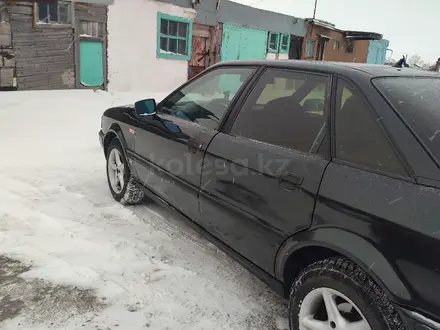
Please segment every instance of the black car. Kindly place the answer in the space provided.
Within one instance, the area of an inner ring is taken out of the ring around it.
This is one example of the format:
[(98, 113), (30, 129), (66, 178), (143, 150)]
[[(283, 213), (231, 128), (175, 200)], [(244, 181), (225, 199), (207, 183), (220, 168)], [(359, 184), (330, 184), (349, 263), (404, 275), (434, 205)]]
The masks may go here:
[(414, 329), (419, 330), (440, 329), (440, 75), (411, 69), (372, 65), (322, 63), (303, 61), (236, 61), (215, 65), (182, 86), (156, 105), (153, 99), (139, 101), (135, 105), (108, 109), (103, 116), (100, 137), (106, 157), (109, 187), (115, 199), (124, 204), (140, 203), (146, 196), (168, 205), (201, 232), (290, 301), (290, 328), (304, 330), (333, 329), (379, 330)]

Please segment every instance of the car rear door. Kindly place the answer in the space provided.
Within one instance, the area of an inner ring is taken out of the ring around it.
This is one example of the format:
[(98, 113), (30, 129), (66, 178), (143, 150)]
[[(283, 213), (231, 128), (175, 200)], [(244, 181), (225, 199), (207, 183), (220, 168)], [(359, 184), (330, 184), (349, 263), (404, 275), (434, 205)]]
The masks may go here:
[(331, 76), (269, 68), (264, 72), (247, 98), (242, 100), (242, 107), (231, 114), (224, 128), (213, 140), (209, 146), (204, 159), (200, 197), (201, 216), (200, 223), (205, 229), (239, 253), (269, 273), (274, 274), (274, 261), (278, 249), (286, 238), (300, 231), (310, 227), (312, 219), (316, 197), (324, 171), (329, 162), (329, 130), (328, 126), (329, 98), (331, 87)]
[(199, 214), (198, 192), (200, 185), (201, 167), (205, 151), (213, 136), (218, 133), (217, 128), (233, 102), (235, 96), (252, 75), (256, 68), (236, 66), (229, 67), (221, 66), (208, 71), (200, 77), (190, 82), (174, 92), (157, 106), (157, 115), (144, 117), (139, 122), (139, 127), (136, 132), (135, 149), (136, 168), (139, 178), (148, 188), (192, 219), (196, 218)]

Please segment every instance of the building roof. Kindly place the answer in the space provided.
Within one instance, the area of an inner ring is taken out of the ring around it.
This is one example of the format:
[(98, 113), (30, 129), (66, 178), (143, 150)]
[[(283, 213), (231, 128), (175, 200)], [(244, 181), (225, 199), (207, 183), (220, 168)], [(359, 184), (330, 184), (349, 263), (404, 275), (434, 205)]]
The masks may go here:
[[(195, 19), (196, 23), (213, 26), (216, 26), (219, 22), (224, 23), (231, 23), (236, 25), (265, 30), (273, 32), (283, 33), (287, 33), (303, 37), (306, 35), (306, 25), (304, 19), (271, 11), (264, 10), (227, 0), (202, 0), (191, 6), (191, 0), (156, 0), (186, 8), (194, 8), (197, 12)], [(121, 0), (124, 1), (131, 1), (129, 0)]]
[(286, 68), (327, 73), (339, 73), (345, 75), (352, 75), (354, 74), (368, 76), (370, 80), (372, 77), (391, 76), (434, 76), (440, 78), (440, 74), (438, 73), (408, 68), (398, 68), (385, 65), (341, 62), (328, 62), (297, 60), (259, 60), (257, 61), (234, 61), (222, 62), (216, 65), (237, 65), (258, 66), (262, 66)]
[(378, 33), (373, 32), (361, 31), (353, 31), (343, 30), (336, 28), (335, 24), (322, 20), (310, 18), (306, 18), (305, 20), (307, 23), (322, 27), (331, 30), (343, 33), (346, 36), (344, 37), (349, 39), (364, 40), (379, 40), (383, 38), (383, 35)]

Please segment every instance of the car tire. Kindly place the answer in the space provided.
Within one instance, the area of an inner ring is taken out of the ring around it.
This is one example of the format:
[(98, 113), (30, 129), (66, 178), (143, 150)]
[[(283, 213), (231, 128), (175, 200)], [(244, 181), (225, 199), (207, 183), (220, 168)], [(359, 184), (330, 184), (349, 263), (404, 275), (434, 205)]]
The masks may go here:
[(332, 258), (313, 263), (302, 271), (293, 283), (291, 288), (289, 306), (289, 312), (290, 330), (296, 330), (313, 329), (315, 325), (324, 329), (344, 329), (344, 323), (360, 322), (354, 325), (354, 329), (387, 330), (403, 330), (404, 326), (401, 319), (396, 310), (384, 292), (359, 266), (344, 258)]
[(108, 146), (106, 157), (107, 163), (106, 165), (107, 179), (110, 190), (114, 199), (124, 205), (132, 205), (141, 203), (145, 198), (145, 192), (143, 187), (136, 180), (132, 175), (121, 145), (118, 139), (113, 139)]

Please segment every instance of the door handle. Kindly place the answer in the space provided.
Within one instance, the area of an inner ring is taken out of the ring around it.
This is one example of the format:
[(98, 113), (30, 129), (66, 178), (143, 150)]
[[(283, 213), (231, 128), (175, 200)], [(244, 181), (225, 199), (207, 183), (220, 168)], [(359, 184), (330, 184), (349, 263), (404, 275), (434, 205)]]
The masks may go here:
[(290, 192), (294, 190), (303, 183), (303, 177), (301, 177), (289, 172), (285, 172), (287, 173), (282, 174), (279, 179), (279, 186), (286, 191)]
[(187, 143), (189, 151), (192, 153), (196, 153), (197, 151), (202, 149), (202, 145), (203, 146), (201, 142), (196, 140), (190, 139), (189, 139)]

